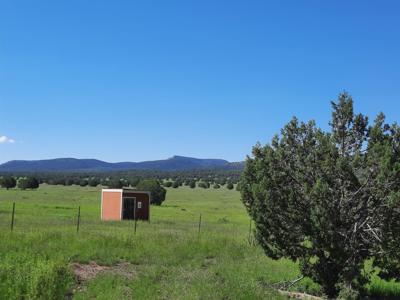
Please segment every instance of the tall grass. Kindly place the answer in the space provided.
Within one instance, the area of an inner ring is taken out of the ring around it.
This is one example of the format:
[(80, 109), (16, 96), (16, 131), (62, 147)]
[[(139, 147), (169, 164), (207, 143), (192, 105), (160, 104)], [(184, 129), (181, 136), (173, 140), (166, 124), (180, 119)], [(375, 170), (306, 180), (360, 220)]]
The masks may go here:
[[(105, 265), (113, 265), (119, 262), (128, 262), (135, 266), (136, 275), (131, 279), (112, 273), (105, 273), (86, 283), (84, 289), (75, 291), (74, 295), (76, 299), (178, 299), (280, 299), (279, 295), (270, 288), (273, 283), (298, 277), (300, 272), (296, 264), (286, 260), (274, 261), (266, 257), (261, 248), (248, 244), (249, 219), (241, 203), (237, 192), (224, 189), (206, 190), (181, 188), (168, 190), (167, 198), (162, 207), (151, 207), (151, 222), (139, 222), (136, 236), (133, 231), (133, 222), (100, 222), (100, 189), (92, 188), (44, 186), (36, 191), (0, 190), (0, 299), (60, 299), (76, 287), (70, 266), (72, 262), (86, 263), (92, 261)], [(316, 294), (320, 293), (318, 285), (306, 278), (295, 289)], [(10, 233), (11, 207), (16, 201), (15, 230)], [(76, 234), (77, 206), (81, 206), (81, 230)], [(400, 295), (397, 284), (390, 284), (382, 289)], [(198, 216), (202, 213), (202, 232), (198, 236)], [(375, 280), (370, 290), (376, 291), (383, 284)]]

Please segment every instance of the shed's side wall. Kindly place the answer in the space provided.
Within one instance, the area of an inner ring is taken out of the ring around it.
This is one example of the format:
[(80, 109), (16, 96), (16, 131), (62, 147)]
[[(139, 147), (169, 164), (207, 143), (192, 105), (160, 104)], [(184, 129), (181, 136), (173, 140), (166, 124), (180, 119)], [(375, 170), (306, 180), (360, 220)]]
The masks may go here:
[(149, 194), (145, 193), (136, 193), (133, 191), (124, 191), (123, 196), (124, 197), (135, 197), (138, 203), (139, 200), (142, 204), (142, 206), (139, 210), (138, 206), (136, 211), (138, 220), (149, 220), (150, 206), (150, 199)]
[(102, 220), (121, 220), (121, 202), (122, 192), (103, 192), (102, 197)]

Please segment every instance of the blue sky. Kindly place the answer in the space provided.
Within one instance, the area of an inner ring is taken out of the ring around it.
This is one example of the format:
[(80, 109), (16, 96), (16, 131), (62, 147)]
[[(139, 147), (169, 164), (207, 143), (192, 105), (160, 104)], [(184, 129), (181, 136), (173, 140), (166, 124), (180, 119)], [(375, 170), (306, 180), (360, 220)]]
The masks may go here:
[(3, 0), (0, 4), (0, 162), (16, 159), (38, 159), (60, 157), (95, 158), (111, 161), (137, 161), (166, 158), (175, 154), (207, 158), (223, 158), (233, 161), (243, 160), (257, 141), (267, 143), (294, 114), (303, 120), (314, 119), (326, 129), (330, 116), (330, 102), (344, 89), (353, 95), (357, 110), (372, 116), (383, 110), (390, 121), (400, 120), (400, 3), (396, 1), (168, 1), (33, 1)]

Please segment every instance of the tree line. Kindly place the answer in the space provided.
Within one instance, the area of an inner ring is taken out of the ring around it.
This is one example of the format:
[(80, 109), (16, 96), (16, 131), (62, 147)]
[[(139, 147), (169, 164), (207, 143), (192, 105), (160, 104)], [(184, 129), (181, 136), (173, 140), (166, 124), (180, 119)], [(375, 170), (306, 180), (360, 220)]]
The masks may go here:
[[(235, 170), (230, 171), (220, 170), (197, 170), (185, 171), (165, 172), (149, 170), (134, 170), (136, 171), (113, 172), (84, 173), (80, 172), (63, 172), (23, 173), (7, 173), (0, 177), (0, 185), (5, 188), (13, 188), (17, 185), (12, 185), (12, 181), (17, 181), (22, 178), (33, 179), (37, 180), (40, 184), (45, 183), (51, 185), (60, 185), (69, 186), (74, 185), (95, 187), (99, 185), (112, 188), (132, 187), (136, 187), (140, 181), (147, 179), (153, 179), (158, 181), (162, 186), (174, 188), (178, 188), (183, 186), (187, 186), (191, 188), (219, 188), (225, 186), (229, 189), (233, 189), (240, 179), (241, 171)], [(33, 187), (25, 187), (28, 188), (35, 188)], [(3, 185), (1, 181), (4, 181)]]
[(23, 190), (28, 189), (37, 189), (39, 186), (39, 182), (37, 178), (30, 176), (26, 177), (22, 177), (16, 178), (12, 176), (3, 176), (1, 177), (0, 178), (0, 186), (7, 189), (13, 188), (17, 187)]
[(18, 188), (23, 190), (30, 189), (36, 189), (42, 184), (69, 186), (75, 185), (83, 187), (87, 186), (94, 187), (101, 186), (109, 188), (119, 188), (130, 187), (139, 190), (150, 191), (152, 195), (151, 204), (160, 205), (165, 199), (167, 190), (164, 188), (178, 188), (185, 186), (192, 188), (201, 188), (205, 189), (212, 188), (217, 189), (224, 187), (231, 190), (238, 187), (240, 172), (236, 171), (212, 171), (200, 170), (202, 171), (168, 172), (144, 171), (98, 173), (62, 173), (50, 172), (46, 173), (14, 174), (3, 174), (0, 178), (0, 186), (7, 189)]

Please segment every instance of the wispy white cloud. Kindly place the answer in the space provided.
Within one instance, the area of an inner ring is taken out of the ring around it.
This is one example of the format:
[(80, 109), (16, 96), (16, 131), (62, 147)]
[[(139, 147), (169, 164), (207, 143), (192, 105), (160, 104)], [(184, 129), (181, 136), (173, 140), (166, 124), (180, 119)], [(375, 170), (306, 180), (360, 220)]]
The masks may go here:
[(15, 143), (15, 140), (6, 136), (2, 135), (0, 135), (0, 144), (6, 144), (6, 143), (10, 144)]

